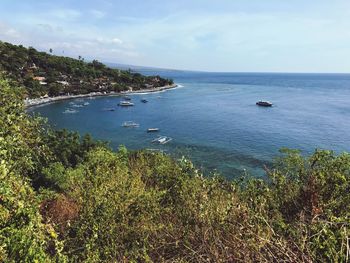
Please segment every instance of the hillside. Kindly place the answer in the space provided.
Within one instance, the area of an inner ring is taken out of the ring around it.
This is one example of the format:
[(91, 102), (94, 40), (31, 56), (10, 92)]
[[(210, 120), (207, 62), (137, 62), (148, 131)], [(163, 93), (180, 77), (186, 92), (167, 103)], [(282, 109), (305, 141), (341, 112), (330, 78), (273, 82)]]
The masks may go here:
[(24, 86), (26, 91), (26, 97), (35, 98), (47, 95), (51, 97), (70, 94), (86, 94), (92, 92), (103, 92), (147, 89), (165, 86), (173, 83), (172, 80), (164, 79), (159, 76), (146, 76), (126, 70), (113, 69), (106, 66), (96, 60), (86, 63), (83, 58), (76, 59), (48, 54), (44, 52), (39, 52), (32, 47), (27, 48), (6, 43), (0, 41), (0, 71), (9, 78)]
[(208, 178), (204, 177), (188, 159), (175, 160), (164, 154), (145, 151), (129, 151), (121, 146), (118, 152), (111, 151), (105, 143), (95, 141), (88, 135), (81, 138), (77, 133), (64, 130), (54, 131), (40, 118), (25, 114), (22, 97), (23, 89), (11, 86), (9, 82), (0, 77), (0, 262), (313, 262), (347, 262), (349, 258), (350, 191), (350, 154), (335, 155), (332, 151), (316, 151), (312, 156), (305, 158), (296, 151), (283, 151), (272, 170), (266, 172), (266, 180), (251, 178), (242, 178), (236, 181), (227, 181), (214, 174)]

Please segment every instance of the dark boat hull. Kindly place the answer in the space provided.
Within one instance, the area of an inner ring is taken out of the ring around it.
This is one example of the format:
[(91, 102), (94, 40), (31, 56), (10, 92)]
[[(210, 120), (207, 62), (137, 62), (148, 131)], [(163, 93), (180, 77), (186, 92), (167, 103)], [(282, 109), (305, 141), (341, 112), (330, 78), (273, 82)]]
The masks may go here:
[(264, 107), (272, 107), (273, 104), (268, 102), (257, 102), (256, 105)]

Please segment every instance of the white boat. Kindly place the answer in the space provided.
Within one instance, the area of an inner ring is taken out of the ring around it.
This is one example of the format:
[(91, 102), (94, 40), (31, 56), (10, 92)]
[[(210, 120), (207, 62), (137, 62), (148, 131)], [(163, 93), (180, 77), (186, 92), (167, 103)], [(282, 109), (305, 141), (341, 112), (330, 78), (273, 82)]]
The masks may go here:
[(158, 137), (153, 140), (152, 139), (152, 143), (165, 144), (171, 141), (172, 139), (172, 138), (165, 136), (160, 136)]
[(117, 105), (122, 106), (127, 106), (125, 107), (130, 106), (134, 106), (134, 103), (127, 101), (122, 101)]
[(87, 106), (91, 103), (88, 102), (85, 102), (84, 101), (83, 106)]
[(67, 109), (62, 113), (67, 114), (73, 114), (79, 112), (77, 110), (71, 109)]
[(157, 128), (149, 128), (148, 127), (147, 132), (157, 132), (161, 129)]
[(125, 127), (130, 128), (134, 128), (139, 127), (139, 124), (132, 121), (127, 121), (123, 123), (122, 126)]

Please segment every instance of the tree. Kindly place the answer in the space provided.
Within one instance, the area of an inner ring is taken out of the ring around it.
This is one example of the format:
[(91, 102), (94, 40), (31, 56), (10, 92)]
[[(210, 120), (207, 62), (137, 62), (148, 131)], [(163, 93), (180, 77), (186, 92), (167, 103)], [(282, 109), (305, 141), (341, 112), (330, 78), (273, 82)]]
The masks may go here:
[(21, 93), (23, 89), (11, 88), (8, 82), (1, 79), (0, 84), (0, 188), (0, 262), (15, 262), (19, 261), (28, 262), (56, 262), (63, 258), (59, 251), (62, 246), (52, 225), (43, 223), (43, 220), (39, 212), (39, 204), (40, 200), (30, 183), (30, 178), (39, 171), (47, 160), (48, 155), (47, 148), (43, 145), (41, 137), (42, 128), (40, 119), (31, 119), (24, 111)]
[(50, 83), (49, 86), (49, 90), (48, 95), (51, 97), (57, 96), (61, 94), (61, 93), (64, 89), (62, 85), (57, 83)]

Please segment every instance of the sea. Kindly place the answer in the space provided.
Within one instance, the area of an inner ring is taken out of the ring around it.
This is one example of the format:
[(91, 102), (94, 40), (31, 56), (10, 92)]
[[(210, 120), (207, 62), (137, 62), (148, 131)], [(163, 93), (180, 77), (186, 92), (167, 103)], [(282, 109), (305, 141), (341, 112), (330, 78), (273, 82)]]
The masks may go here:
[[(83, 134), (88, 133), (97, 139), (108, 141), (111, 147), (117, 149), (121, 144), (132, 150), (141, 149), (150, 149), (164, 152), (176, 158), (189, 158), (207, 176), (217, 173), (231, 180), (247, 174), (258, 177), (265, 177), (264, 168), (272, 166), (274, 161), (280, 154), (279, 150), (283, 148), (298, 149), (304, 155), (312, 154), (316, 149), (328, 149), (339, 153), (350, 150), (350, 74), (299, 74), (269, 73), (217, 73), (137, 68), (137, 72), (148, 75), (157, 75), (174, 80), (178, 84), (177, 88), (161, 92), (129, 95), (135, 105), (131, 107), (121, 107), (117, 104), (123, 100), (122, 96), (69, 100), (32, 108), (28, 110), (46, 117), (52, 126), (59, 129), (66, 128)], [(160, 134), (173, 139), (164, 145), (151, 143)], [(265, 108), (255, 105), (258, 100), (267, 100), (273, 103), (272, 107)], [(135, 121), (140, 127), (128, 128), (121, 126), (127, 121)], [(160, 128), (159, 133), (147, 133), (147, 128)], [(145, 98), (147, 103), (140, 102)]]

